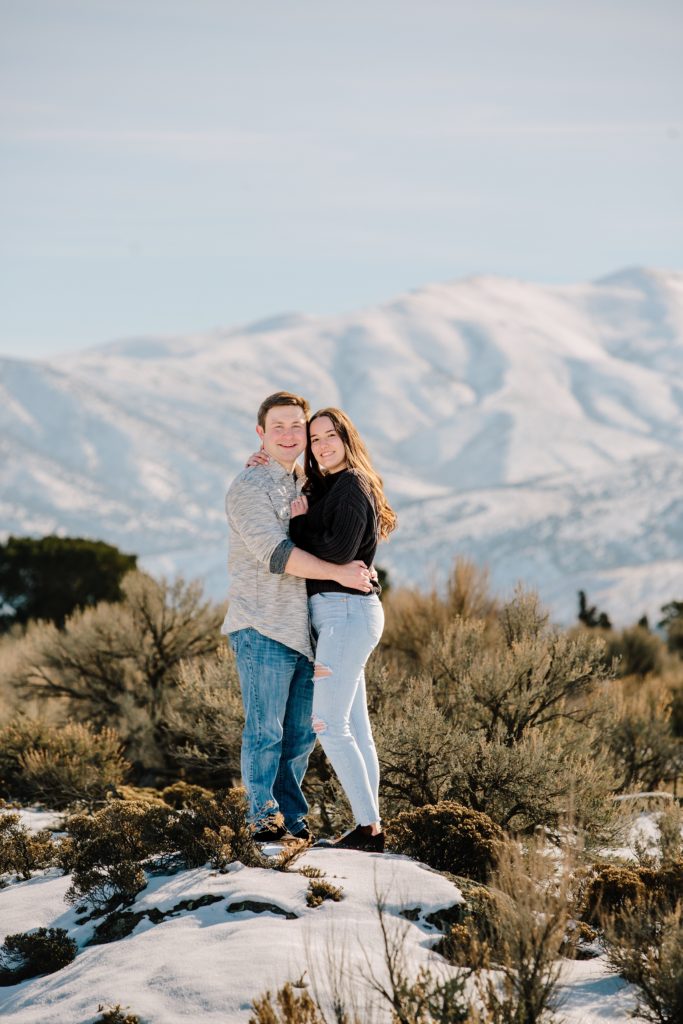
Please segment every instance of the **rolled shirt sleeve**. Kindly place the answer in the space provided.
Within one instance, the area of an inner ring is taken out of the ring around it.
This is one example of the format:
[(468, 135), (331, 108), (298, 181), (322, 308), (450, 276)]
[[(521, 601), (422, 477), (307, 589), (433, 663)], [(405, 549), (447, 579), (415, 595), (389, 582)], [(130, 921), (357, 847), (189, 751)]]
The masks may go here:
[(288, 538), (284, 538), (276, 548), (271, 556), (269, 566), (270, 572), (276, 574), (282, 574), (285, 572), (287, 563), (291, 553), (295, 546), (294, 542)]

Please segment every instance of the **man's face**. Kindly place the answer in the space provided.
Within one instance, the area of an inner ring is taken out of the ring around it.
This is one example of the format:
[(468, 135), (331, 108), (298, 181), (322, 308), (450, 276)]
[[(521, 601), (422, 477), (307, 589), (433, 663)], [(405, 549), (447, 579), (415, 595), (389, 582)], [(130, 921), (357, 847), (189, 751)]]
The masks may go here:
[(298, 406), (275, 406), (268, 410), (265, 420), (265, 429), (257, 425), (256, 430), (262, 442), (263, 448), (269, 456), (289, 469), (306, 447), (306, 418), (302, 409)]

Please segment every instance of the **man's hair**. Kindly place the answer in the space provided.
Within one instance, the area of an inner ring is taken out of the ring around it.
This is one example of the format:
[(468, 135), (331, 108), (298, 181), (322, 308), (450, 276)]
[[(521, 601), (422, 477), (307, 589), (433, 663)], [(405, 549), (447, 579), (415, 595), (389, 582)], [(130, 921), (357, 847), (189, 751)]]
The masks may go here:
[(310, 413), (310, 406), (306, 399), (300, 396), (285, 391), (281, 391), (268, 396), (259, 407), (257, 419), (258, 425), (264, 430), (267, 413), (271, 409), (278, 406), (297, 406), (301, 408), (307, 421)]

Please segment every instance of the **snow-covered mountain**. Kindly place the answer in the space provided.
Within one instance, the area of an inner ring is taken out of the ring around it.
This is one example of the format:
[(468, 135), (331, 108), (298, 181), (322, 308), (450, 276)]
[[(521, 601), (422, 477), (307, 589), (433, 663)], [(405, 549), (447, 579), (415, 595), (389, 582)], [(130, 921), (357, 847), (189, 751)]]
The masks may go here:
[(632, 269), (589, 284), (548, 287), (497, 277), (479, 277), (423, 288), (380, 306), (333, 317), (287, 316), (243, 327), (183, 337), (131, 339), (45, 361), (0, 360), (1, 534), (57, 532), (100, 537), (141, 555), (147, 569), (202, 577), (215, 597), (226, 593), (226, 532), (223, 508), (224, 487), (255, 445), (254, 416), (262, 398), (281, 387), (307, 394), (313, 406), (341, 405), (363, 432), (400, 516), (400, 529), (377, 556), (396, 582), (441, 583), (457, 553), (489, 565), (494, 587), (507, 593), (519, 579), (538, 588), (559, 620), (572, 621), (579, 587), (619, 622), (632, 622), (646, 611), (655, 619), (662, 602), (683, 598), (683, 273)]

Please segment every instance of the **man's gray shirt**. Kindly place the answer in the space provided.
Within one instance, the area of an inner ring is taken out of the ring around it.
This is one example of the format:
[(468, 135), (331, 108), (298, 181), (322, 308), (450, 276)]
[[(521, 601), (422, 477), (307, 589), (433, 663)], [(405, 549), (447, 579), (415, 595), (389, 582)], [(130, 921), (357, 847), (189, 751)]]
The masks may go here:
[(225, 505), (229, 528), (229, 548), (228, 567), (230, 575), (229, 608), (221, 630), (225, 634), (249, 627), (303, 654), (313, 662), (305, 580), (285, 573), (284, 569), (294, 545), (288, 535), (291, 502), (300, 493), (300, 484), (296, 476), (287, 472), (278, 462), (272, 460), (267, 466), (260, 465), (245, 469), (235, 478), (226, 495)]

